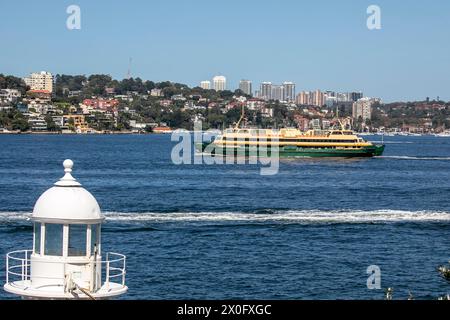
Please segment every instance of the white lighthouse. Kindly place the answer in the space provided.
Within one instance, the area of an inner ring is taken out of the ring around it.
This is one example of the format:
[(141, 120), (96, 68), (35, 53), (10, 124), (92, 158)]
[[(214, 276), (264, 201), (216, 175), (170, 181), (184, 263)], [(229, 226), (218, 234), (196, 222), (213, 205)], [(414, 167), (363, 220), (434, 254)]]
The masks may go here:
[(31, 218), (34, 225), (32, 250), (13, 251), (7, 254), (6, 265), (6, 283), (3, 288), (8, 292), (21, 296), (26, 299), (109, 299), (125, 293), (128, 289), (125, 283), (125, 255), (114, 253), (102, 254), (101, 239), (101, 224), (104, 219), (101, 214), (100, 208), (95, 198), (76, 181), (71, 175), (73, 164), (72, 160), (65, 160), (63, 164), (65, 175), (48, 190), (40, 196), (36, 203)]

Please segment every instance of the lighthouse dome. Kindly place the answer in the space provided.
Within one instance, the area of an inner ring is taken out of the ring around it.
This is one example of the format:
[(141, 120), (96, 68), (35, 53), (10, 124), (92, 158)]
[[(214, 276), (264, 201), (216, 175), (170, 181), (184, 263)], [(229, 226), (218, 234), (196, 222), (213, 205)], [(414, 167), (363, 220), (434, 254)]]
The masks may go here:
[(58, 222), (81, 223), (95, 223), (103, 220), (98, 203), (91, 193), (84, 189), (78, 181), (71, 175), (73, 164), (72, 160), (65, 160), (63, 164), (65, 173), (64, 177), (54, 184), (54, 186), (46, 191), (40, 196), (35, 205), (32, 216), (33, 220), (45, 222)]

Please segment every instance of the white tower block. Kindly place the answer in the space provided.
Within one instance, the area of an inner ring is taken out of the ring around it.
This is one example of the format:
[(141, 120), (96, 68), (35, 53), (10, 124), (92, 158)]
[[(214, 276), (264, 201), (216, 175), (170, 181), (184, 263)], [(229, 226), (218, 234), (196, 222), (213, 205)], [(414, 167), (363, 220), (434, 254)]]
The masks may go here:
[(125, 256), (117, 253), (107, 253), (104, 258), (101, 249), (101, 225), (104, 219), (101, 214), (100, 208), (95, 198), (71, 175), (73, 163), (70, 159), (63, 162), (65, 175), (48, 190), (40, 196), (35, 205), (31, 219), (34, 223), (33, 250), (14, 251), (7, 254), (6, 269), (6, 283), (3, 288), (8, 292), (15, 294), (27, 299), (106, 299), (115, 297), (125, 293), (129, 289), (125, 285)]

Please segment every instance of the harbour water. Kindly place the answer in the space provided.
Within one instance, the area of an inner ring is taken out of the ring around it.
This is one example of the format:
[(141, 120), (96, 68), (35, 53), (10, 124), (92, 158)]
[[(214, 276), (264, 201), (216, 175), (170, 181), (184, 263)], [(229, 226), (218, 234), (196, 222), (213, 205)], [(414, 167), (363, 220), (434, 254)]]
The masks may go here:
[[(173, 165), (170, 157), (173, 144), (168, 135), (2, 135), (0, 139), (0, 257), (12, 250), (29, 249), (32, 242), (32, 228), (28, 217), (38, 196), (61, 177), (61, 162), (67, 158), (74, 160), (76, 177), (97, 199), (106, 217), (103, 233), (103, 248), (116, 250), (127, 255), (127, 283), (130, 289), (123, 299), (384, 299), (384, 290), (368, 290), (366, 268), (372, 264), (381, 267), (381, 287), (394, 287), (394, 299), (407, 299), (409, 289), (418, 299), (433, 299), (450, 291), (450, 285), (439, 277), (436, 267), (450, 260), (450, 138), (428, 137), (385, 137), (386, 149), (383, 157), (371, 159), (282, 159), (278, 175), (261, 177), (258, 165)], [(3, 285), (5, 277), (5, 259), (0, 258), (0, 278)], [(1, 290), (0, 299), (15, 299)], [(376, 141), (381, 137), (368, 135), (367, 140)]]

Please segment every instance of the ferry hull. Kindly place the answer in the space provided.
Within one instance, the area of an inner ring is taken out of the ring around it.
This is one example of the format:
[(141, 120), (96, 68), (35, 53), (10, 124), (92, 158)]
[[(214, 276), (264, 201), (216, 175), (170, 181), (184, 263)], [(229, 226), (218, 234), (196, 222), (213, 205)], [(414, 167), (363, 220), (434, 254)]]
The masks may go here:
[[(372, 146), (364, 147), (360, 149), (343, 149), (323, 148), (319, 149), (296, 147), (280, 147), (278, 153), (280, 157), (309, 157), (313, 158), (330, 157), (359, 158), (379, 156), (383, 154), (385, 147), (384, 145), (374, 145)], [(228, 150), (220, 146), (216, 146), (207, 148), (211, 143), (204, 143), (202, 144), (197, 144), (196, 149), (201, 152), (206, 152), (212, 155), (227, 155), (227, 151), (229, 155), (248, 156), (270, 157), (272, 153), (271, 149), (259, 147), (255, 151), (255, 148), (250, 149), (247, 147), (235, 147)]]

